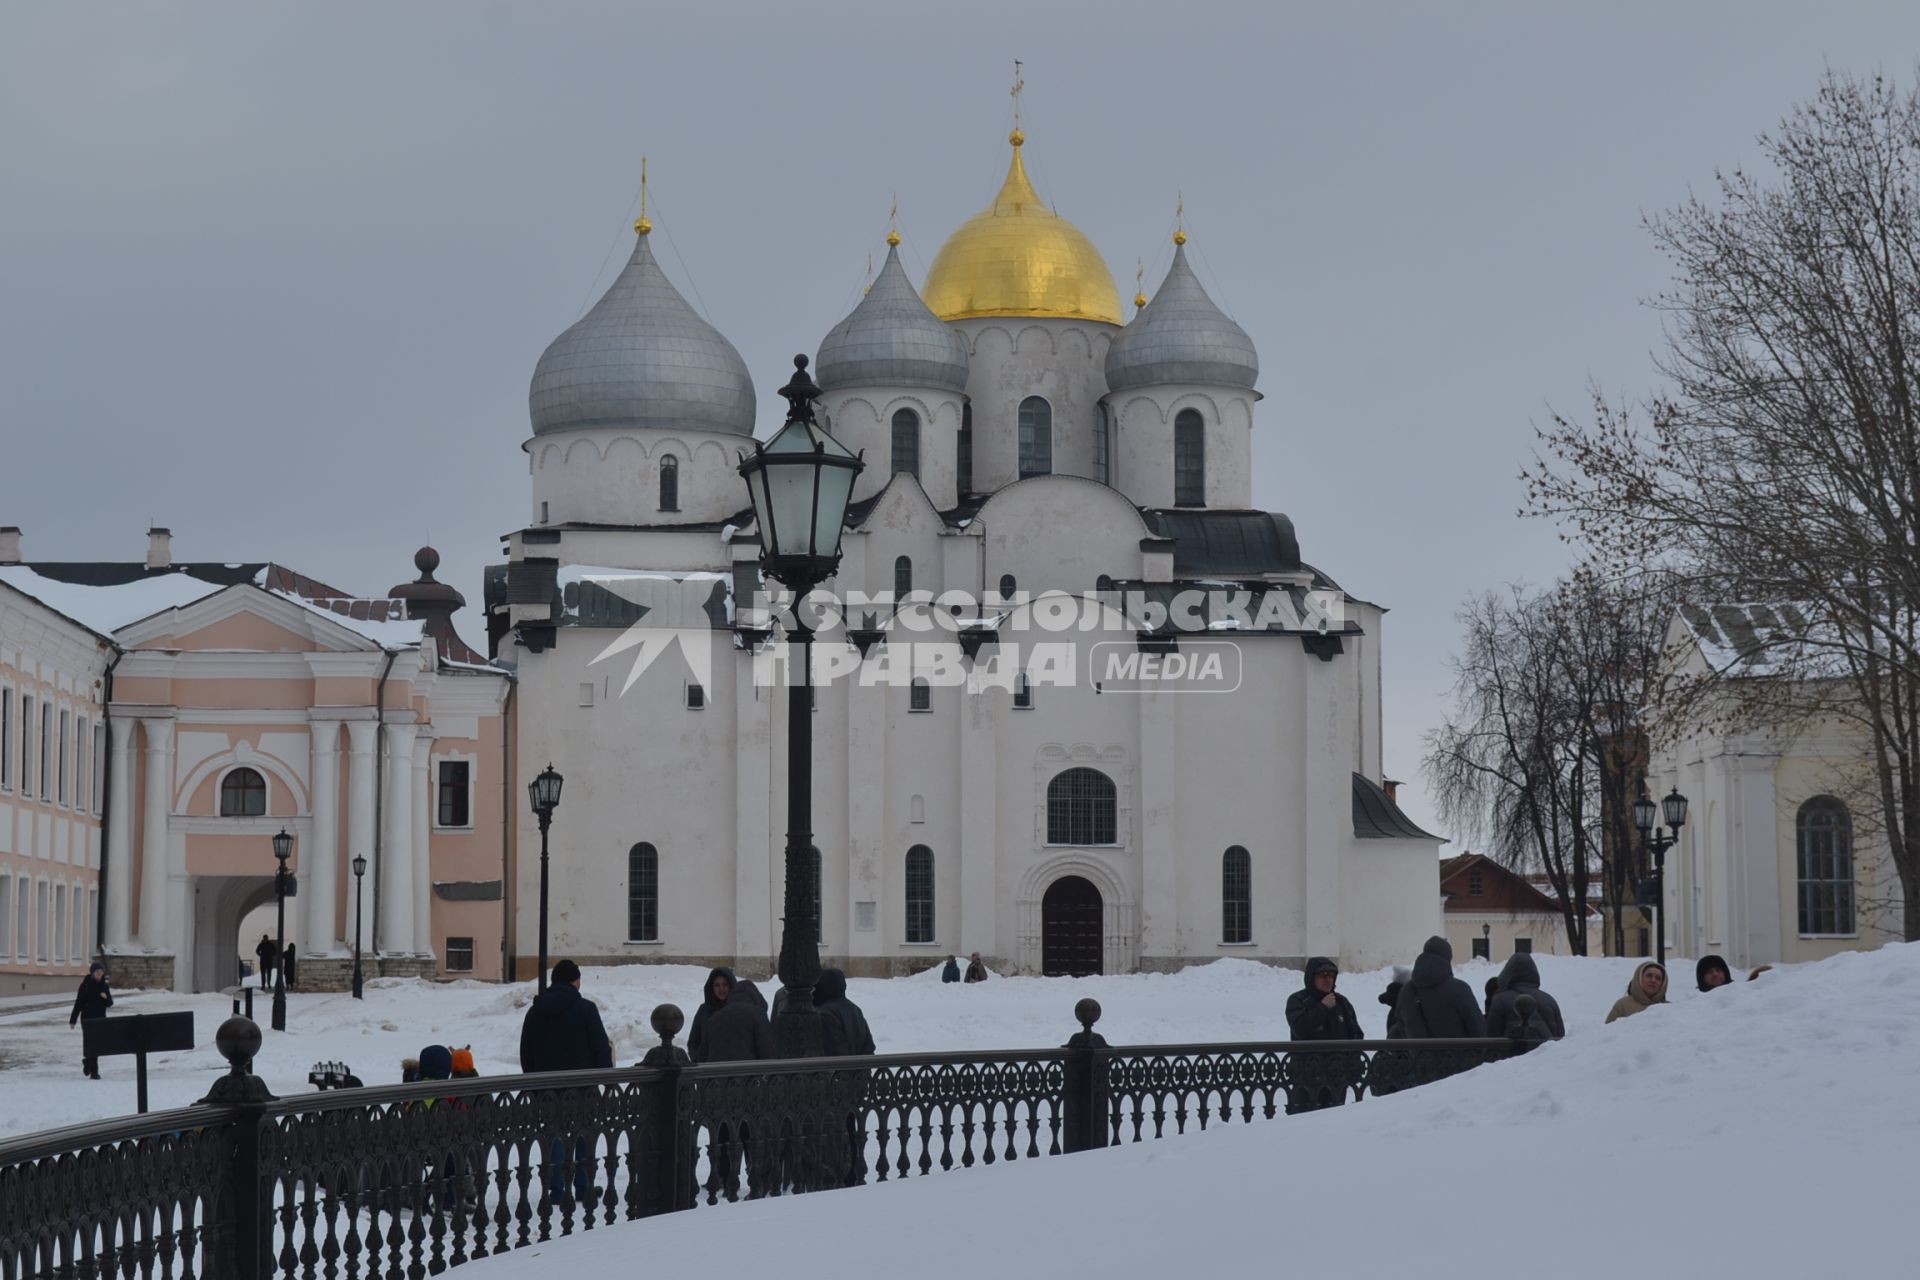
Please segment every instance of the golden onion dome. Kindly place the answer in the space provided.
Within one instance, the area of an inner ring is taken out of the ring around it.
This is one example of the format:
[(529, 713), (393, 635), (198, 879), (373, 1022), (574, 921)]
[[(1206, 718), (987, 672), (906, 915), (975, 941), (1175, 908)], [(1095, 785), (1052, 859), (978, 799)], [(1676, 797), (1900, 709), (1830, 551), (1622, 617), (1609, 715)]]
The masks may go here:
[(942, 321), (991, 316), (1066, 317), (1119, 325), (1122, 321), (1120, 299), (1112, 276), (1097, 249), (1083, 233), (1044, 205), (1028, 178), (1020, 154), (1024, 136), (1017, 128), (1009, 137), (1014, 149), (1006, 180), (991, 205), (959, 228), (943, 245), (932, 264), (921, 293), (926, 304)]

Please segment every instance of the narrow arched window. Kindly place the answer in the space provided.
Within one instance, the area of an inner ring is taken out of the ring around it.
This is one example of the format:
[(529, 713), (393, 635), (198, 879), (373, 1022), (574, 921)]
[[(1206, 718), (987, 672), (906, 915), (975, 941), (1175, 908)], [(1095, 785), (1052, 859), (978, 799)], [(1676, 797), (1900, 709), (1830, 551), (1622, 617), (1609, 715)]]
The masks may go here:
[(1093, 427), (1093, 478), (1105, 484), (1111, 484), (1111, 424), (1107, 406), (1101, 403), (1097, 407), (1097, 414)]
[(912, 410), (903, 408), (893, 413), (891, 425), (892, 470), (896, 473), (903, 472), (919, 479), (920, 418)]
[(1095, 592), (1103, 596), (1113, 593), (1116, 589), (1114, 580), (1108, 574), (1101, 574), (1096, 576)]
[(973, 491), (973, 434), (971, 405), (967, 404), (962, 406), (962, 419), (960, 428), (956, 436), (956, 473), (958, 493), (963, 496)]
[(629, 942), (658, 942), (658, 852), (653, 844), (642, 842), (633, 845), (629, 852), (628, 877), (629, 911)]
[(999, 579), (998, 588), (999, 596), (1003, 601), (1012, 599), (1017, 591), (1017, 580), (1013, 574), (1004, 574)]
[(678, 511), (678, 466), (676, 457), (670, 454), (661, 459), (659, 474), (659, 510), (664, 511)]
[(1043, 397), (1031, 396), (1021, 402), (1018, 413), (1019, 453), (1019, 478), (1051, 474), (1052, 470), (1052, 412), (1050, 404)]
[(912, 563), (910, 557), (903, 555), (896, 558), (894, 566), (894, 592), (896, 600), (904, 599), (913, 589)]
[(909, 943), (932, 943), (935, 939), (934, 908), (934, 868), (932, 851), (924, 845), (915, 845), (907, 852), (905, 865), (906, 929), (905, 941)]
[(1048, 844), (1109, 845), (1117, 843), (1117, 801), (1115, 785), (1109, 777), (1095, 769), (1080, 767), (1062, 772), (1049, 782), (1047, 800)]
[(910, 691), (910, 712), (931, 712), (930, 682), (924, 677), (916, 677), (911, 680)]
[(1019, 673), (1015, 676), (1012, 706), (1016, 709), (1031, 709), (1034, 705), (1031, 683), (1028, 676), (1024, 673)]
[(263, 776), (254, 769), (242, 767), (231, 770), (222, 780), (220, 792), (220, 816), (263, 816), (266, 811), (266, 787)]
[(1228, 848), (1222, 858), (1222, 941), (1228, 943), (1246, 943), (1251, 941), (1251, 884), (1250, 855), (1246, 849), (1236, 845)]
[(1186, 409), (1175, 415), (1175, 506), (1205, 506), (1204, 425), (1201, 416), (1196, 410)]
[(1823, 796), (1809, 800), (1800, 808), (1797, 824), (1799, 933), (1804, 936), (1854, 935), (1855, 931), (1855, 887), (1851, 821), (1847, 807), (1835, 797)]

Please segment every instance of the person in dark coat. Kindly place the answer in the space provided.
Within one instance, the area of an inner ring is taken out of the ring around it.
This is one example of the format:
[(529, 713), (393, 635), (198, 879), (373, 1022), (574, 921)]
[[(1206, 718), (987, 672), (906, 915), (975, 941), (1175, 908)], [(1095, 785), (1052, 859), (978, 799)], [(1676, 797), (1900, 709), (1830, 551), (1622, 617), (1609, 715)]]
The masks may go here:
[(1703, 993), (1732, 982), (1730, 968), (1724, 958), (1716, 954), (1709, 954), (1701, 957), (1696, 963), (1696, 977), (1697, 989)]
[(1470, 987), (1451, 970), (1452, 948), (1443, 936), (1430, 937), (1413, 965), (1410, 980), (1401, 992), (1396, 1008), (1405, 1038), (1479, 1038), (1485, 1035), (1485, 1019)]
[[(580, 994), (581, 972), (575, 961), (562, 960), (553, 965), (549, 985), (531, 1004), (522, 1025), (520, 1059), (522, 1072), (537, 1073), (613, 1067), (612, 1049), (597, 1006)], [(591, 1143), (586, 1137), (551, 1139), (544, 1179), (545, 1193), (565, 1208), (570, 1208), (576, 1195), (581, 1202), (593, 1201)], [(567, 1190), (566, 1166), (572, 1164), (572, 1196)]]
[(688, 1035), (687, 1048), (691, 1062), (698, 1063), (703, 1061), (704, 1033), (707, 1019), (725, 1004), (731, 993), (735, 979), (734, 970), (725, 966), (712, 968), (703, 990), (703, 1001), (695, 1011)]
[[(89, 972), (79, 986), (69, 1023), (71, 1028), (83, 1019), (89, 1021), (104, 1018), (113, 1002), (109, 981), (103, 965), (97, 962), (90, 966)], [(83, 1054), (83, 1073), (88, 1079), (101, 1080), (97, 1059)]]
[(1412, 974), (1409, 966), (1394, 966), (1392, 973), (1392, 980), (1376, 1000), (1388, 1008), (1387, 1025), (1387, 1038), (1400, 1038), (1404, 1036), (1404, 1030), (1400, 1022), (1397, 1007), (1398, 997)]
[(280, 960), (284, 970), (286, 989), (290, 991), (295, 989), (297, 976), (296, 949), (293, 943), (288, 943)]
[(734, 984), (728, 1001), (705, 1021), (701, 1061), (712, 1063), (769, 1059), (776, 1056), (766, 1002), (753, 981), (743, 980)]
[[(715, 1063), (771, 1059), (776, 1056), (766, 1002), (753, 981), (741, 980), (733, 984), (731, 996), (706, 1021), (700, 1062)], [(722, 1191), (730, 1201), (738, 1196), (743, 1152), (755, 1144), (750, 1127), (744, 1130), (726, 1124), (714, 1130), (707, 1187), (710, 1195)], [(769, 1148), (755, 1152), (753, 1182), (757, 1194), (763, 1183), (774, 1179), (760, 1162), (774, 1154)]]
[(1522, 1031), (1517, 1005), (1522, 994), (1534, 997), (1536, 1015), (1543, 1021), (1551, 1039), (1562, 1039), (1565, 1034), (1563, 1018), (1556, 1000), (1541, 989), (1537, 964), (1529, 953), (1514, 952), (1497, 977), (1498, 993), (1488, 1004), (1486, 1012), (1486, 1032), (1489, 1037), (1497, 1038), (1513, 1036)]
[[(1303, 987), (1290, 996), (1285, 1010), (1292, 1041), (1338, 1041), (1364, 1038), (1356, 1013), (1346, 997), (1336, 992), (1338, 965), (1328, 957), (1312, 957), (1307, 963)], [(1342, 1105), (1348, 1089), (1358, 1079), (1363, 1063), (1359, 1055), (1304, 1053), (1293, 1055), (1292, 1067), (1296, 1082), (1290, 1091), (1290, 1114)]]
[(269, 935), (264, 934), (254, 950), (259, 962), (258, 971), (261, 988), (271, 987), (274, 970), (278, 956), (278, 948)]
[[(826, 968), (814, 986), (814, 1003), (820, 1019), (824, 1057), (873, 1055), (877, 1048), (862, 1010), (847, 997), (847, 978), (840, 968)], [(823, 1143), (823, 1159), (839, 1162), (835, 1170), (845, 1168), (844, 1186), (864, 1183), (867, 1171), (865, 1135), (860, 1105), (869, 1072), (862, 1070), (836, 1074), (836, 1082), (845, 1087), (849, 1109), (846, 1120), (847, 1147), (837, 1152), (829, 1151)]]
[(826, 968), (814, 986), (814, 1006), (820, 1016), (824, 1057), (871, 1055), (875, 1052), (875, 1043), (862, 1010), (847, 998), (847, 977), (840, 968)]
[(950, 956), (943, 969), (941, 979), (943, 984), (961, 982), (962, 974), (956, 957)]
[(987, 980), (989, 975), (986, 967), (979, 952), (973, 952), (970, 957), (970, 961), (965, 973), (964, 982), (968, 983), (983, 982)]

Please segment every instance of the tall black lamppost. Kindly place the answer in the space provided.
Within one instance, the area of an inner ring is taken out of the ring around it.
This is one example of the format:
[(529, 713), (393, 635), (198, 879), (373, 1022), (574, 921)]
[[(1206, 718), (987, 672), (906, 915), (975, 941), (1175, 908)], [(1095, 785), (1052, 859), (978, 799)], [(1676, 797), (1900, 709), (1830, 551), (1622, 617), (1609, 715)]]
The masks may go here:
[(537, 975), (537, 991), (544, 991), (547, 983), (548, 949), (549, 861), (548, 837), (553, 813), (560, 799), (564, 779), (550, 764), (528, 784), (530, 802), (538, 820), (541, 839), (540, 862), (538, 970)]
[[(1657, 805), (1648, 792), (1642, 778), (1639, 795), (1633, 804), (1634, 823), (1640, 834), (1643, 848), (1651, 853), (1654, 861), (1654, 898), (1656, 906), (1656, 931), (1657, 961), (1665, 968), (1665, 924), (1664, 865), (1666, 853), (1677, 841), (1679, 831), (1686, 821), (1688, 800), (1675, 788)], [(1657, 825), (1662, 818), (1671, 834), (1661, 834)]]
[(760, 564), (765, 573), (793, 591), (788, 729), (788, 834), (785, 855), (786, 884), (778, 975), (783, 987), (782, 1010), (774, 1028), (777, 1051), (784, 1057), (819, 1056), (823, 1050), (818, 1017), (811, 992), (820, 974), (818, 929), (811, 909), (814, 897), (811, 821), (811, 636), (802, 607), (805, 596), (835, 572), (851, 489), (864, 463), (816, 423), (813, 405), (820, 391), (806, 372), (807, 356), (795, 356), (795, 374), (780, 393), (791, 406), (782, 429), (741, 462), (762, 546)]
[(351, 993), (353, 999), (363, 999), (362, 938), (362, 908), (364, 893), (364, 876), (369, 862), (363, 854), (358, 854), (350, 861), (356, 884), (354, 952)]
[(295, 878), (287, 868), (293, 845), (293, 837), (283, 829), (272, 840), (273, 854), (277, 861), (274, 888), (277, 905), (277, 952), (275, 985), (272, 999), (271, 1028), (283, 1032), (286, 1028), (285, 973), (285, 900), (295, 893)]

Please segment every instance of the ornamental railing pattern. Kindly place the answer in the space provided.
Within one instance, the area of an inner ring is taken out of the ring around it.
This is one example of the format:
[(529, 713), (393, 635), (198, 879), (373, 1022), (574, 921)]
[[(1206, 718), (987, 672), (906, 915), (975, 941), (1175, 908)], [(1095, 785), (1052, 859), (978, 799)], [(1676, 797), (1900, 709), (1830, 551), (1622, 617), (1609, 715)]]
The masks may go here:
[(1082, 1028), (1063, 1048), (692, 1065), (672, 1043), (682, 1018), (671, 1005), (654, 1012), (662, 1042), (638, 1068), (431, 1082), (275, 1099), (249, 1070), (261, 1033), (248, 1019), (230, 1019), (216, 1041), (233, 1068), (198, 1106), (59, 1130), (0, 1143), (0, 1279), (409, 1280), (560, 1236), (724, 1201), (886, 1181), (1088, 1150), (1351, 1102), (1421, 1084), (1525, 1051), (1529, 1045), (1491, 1040), (1109, 1046), (1093, 1029), (1100, 1007), (1085, 999), (1074, 1010)]

